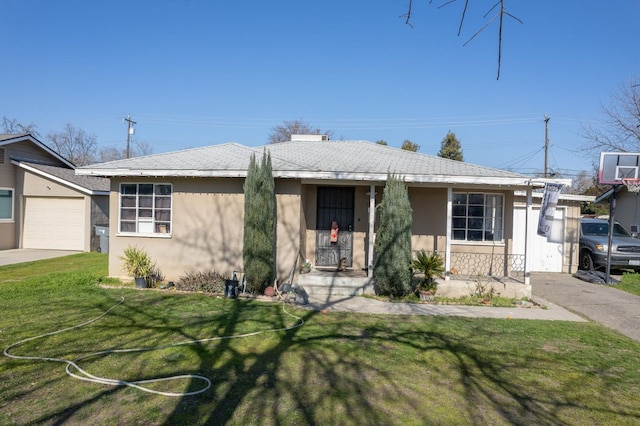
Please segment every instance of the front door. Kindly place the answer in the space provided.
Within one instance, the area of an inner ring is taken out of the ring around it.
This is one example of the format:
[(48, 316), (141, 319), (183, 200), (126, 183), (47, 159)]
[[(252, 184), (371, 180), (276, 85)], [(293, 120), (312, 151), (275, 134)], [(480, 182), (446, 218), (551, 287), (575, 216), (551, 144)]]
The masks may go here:
[(316, 254), (316, 266), (325, 267), (339, 267), (340, 260), (344, 258), (344, 267), (352, 267), (354, 208), (354, 187), (318, 187), (317, 194)]

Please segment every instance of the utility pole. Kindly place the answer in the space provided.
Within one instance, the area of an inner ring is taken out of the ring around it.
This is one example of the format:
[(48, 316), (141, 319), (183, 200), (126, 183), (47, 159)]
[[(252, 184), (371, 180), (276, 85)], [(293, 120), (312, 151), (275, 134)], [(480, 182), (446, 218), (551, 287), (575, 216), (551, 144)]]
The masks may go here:
[(128, 115), (126, 119), (125, 117), (123, 120), (128, 123), (127, 137), (126, 150), (125, 158), (130, 158), (130, 137), (134, 132), (134, 130), (133, 125), (137, 124), (135, 121), (131, 120), (130, 115)]
[(548, 176), (548, 150), (549, 146), (548, 131), (548, 125), (550, 118), (545, 114), (544, 118), (545, 126), (545, 145), (544, 166), (544, 177), (547, 178)]

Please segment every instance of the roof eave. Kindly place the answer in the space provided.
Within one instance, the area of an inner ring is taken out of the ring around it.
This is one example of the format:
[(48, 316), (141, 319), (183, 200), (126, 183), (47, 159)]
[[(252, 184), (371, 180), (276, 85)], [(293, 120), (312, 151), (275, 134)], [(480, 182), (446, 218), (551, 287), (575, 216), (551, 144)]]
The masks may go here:
[[(109, 177), (210, 177), (233, 178), (245, 178), (247, 174), (246, 170), (159, 170), (137, 169), (101, 169), (81, 168), (76, 170), (76, 174), (81, 175)], [(544, 184), (536, 182), (525, 176), (519, 177), (495, 177), (428, 175), (400, 175), (406, 183), (427, 183), (483, 185), (528, 187), (532, 185), (543, 186)], [(317, 171), (282, 170), (274, 170), (273, 174), (275, 178), (308, 180), (335, 181), (387, 182), (388, 174), (384, 173), (323, 172)]]

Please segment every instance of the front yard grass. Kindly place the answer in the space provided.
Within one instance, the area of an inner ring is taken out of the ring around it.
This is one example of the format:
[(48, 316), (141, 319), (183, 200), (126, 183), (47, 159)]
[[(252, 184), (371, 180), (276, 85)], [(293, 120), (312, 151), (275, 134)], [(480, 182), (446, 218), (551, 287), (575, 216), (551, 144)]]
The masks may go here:
[(625, 273), (622, 277), (621, 282), (614, 287), (616, 288), (625, 291), (632, 294), (639, 295), (640, 297), (640, 274), (636, 273)]
[[(0, 358), (0, 424), (416, 424), (469, 425), (554, 424), (638, 424), (640, 420), (640, 344), (595, 323), (356, 314), (340, 312), (324, 314), (287, 305), (286, 309), (304, 320), (303, 327), (234, 339), (226, 339), (149, 351), (104, 355), (84, 360), (81, 365), (94, 375), (127, 380), (183, 374), (200, 374), (212, 380), (212, 387), (203, 394), (184, 397), (168, 397), (146, 393), (137, 389), (82, 382), (66, 375), (63, 363)], [(157, 347), (209, 337), (234, 335), (289, 326), (297, 321), (285, 313), (281, 304), (166, 291), (104, 288), (97, 284), (106, 273), (107, 255), (84, 254), (0, 268), (0, 346), (4, 348), (19, 340), (78, 324), (100, 315), (124, 297), (126, 301), (98, 321), (82, 328), (29, 342), (11, 349), (12, 354), (71, 359), (93, 352), (119, 348)], [(167, 391), (180, 392), (198, 389), (202, 384), (192, 379), (150, 386)]]

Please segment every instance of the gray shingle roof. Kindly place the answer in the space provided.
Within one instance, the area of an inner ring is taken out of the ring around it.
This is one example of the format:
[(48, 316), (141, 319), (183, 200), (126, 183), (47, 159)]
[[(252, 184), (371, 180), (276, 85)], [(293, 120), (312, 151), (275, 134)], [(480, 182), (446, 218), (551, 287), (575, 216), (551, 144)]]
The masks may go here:
[(293, 141), (257, 147), (248, 147), (234, 143), (224, 144), (115, 161), (77, 168), (77, 173), (101, 176), (245, 176), (252, 153), (259, 159), (265, 149), (270, 153), (275, 177), (289, 178), (359, 180), (384, 181), (388, 173), (398, 174), (408, 182), (452, 182), (493, 183), (524, 184), (530, 177), (516, 173), (399, 149), (364, 141)]
[(108, 192), (110, 189), (110, 180), (102, 177), (77, 175), (74, 169), (45, 165), (23, 161), (19, 163), (31, 169), (34, 169), (42, 175), (49, 175), (71, 184), (85, 189), (89, 192)]

